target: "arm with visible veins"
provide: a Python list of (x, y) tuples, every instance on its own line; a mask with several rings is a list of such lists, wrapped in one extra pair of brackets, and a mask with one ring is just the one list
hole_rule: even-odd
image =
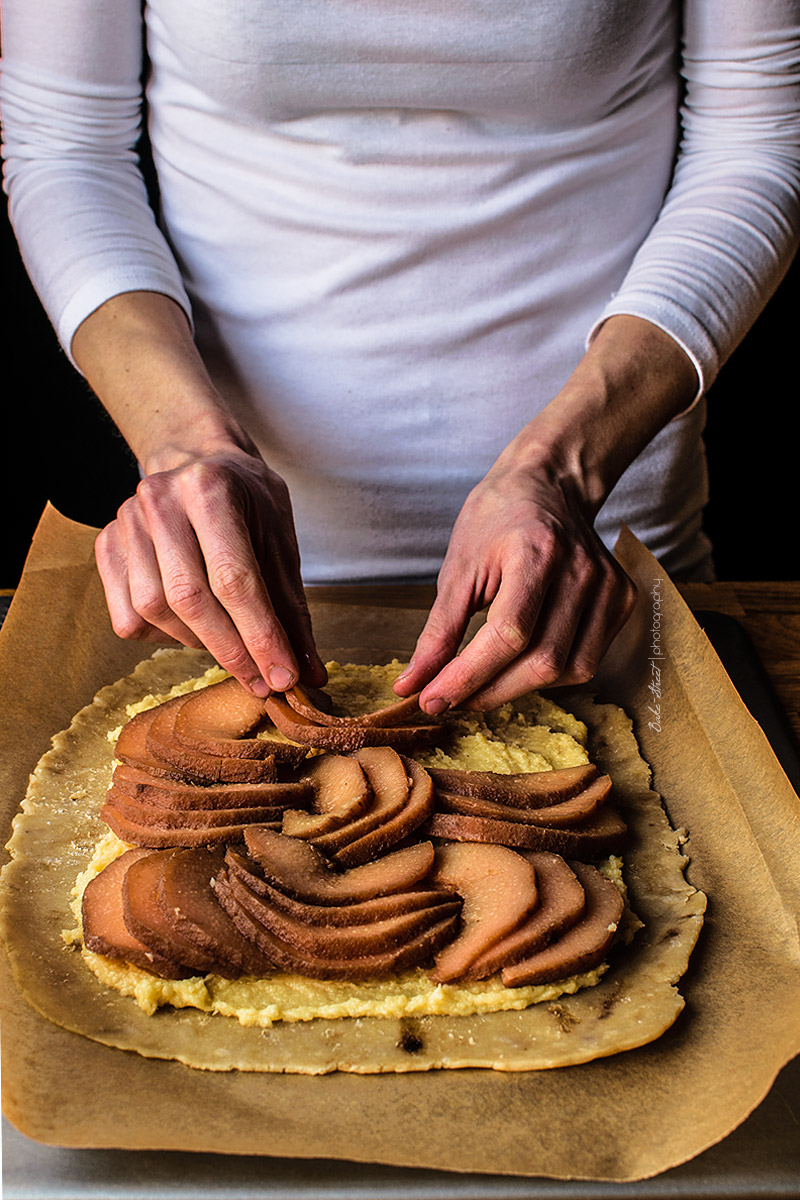
[(142, 20), (140, 0), (7, 0), (3, 7), (3, 69), (1, 87), (6, 181), (11, 216), (27, 268), (64, 346), (121, 430), (146, 474), (139, 488), (97, 540), (97, 557), (115, 630), (124, 637), (207, 646), (221, 664), (259, 694), (292, 685), (300, 676), (311, 684), (324, 682), (325, 672), (316, 652), (304, 597), (290, 501), (284, 482), (268, 467), (211, 382), (191, 336), (189, 303), (177, 264), (149, 206), (136, 152), (141, 120)]
[[(618, 291), (599, 318), (586, 355), (557, 397), (515, 438), (469, 496), (457, 520), (438, 582), (437, 597), (408, 671), (395, 685), (400, 695), (422, 689), (421, 704), (430, 713), (457, 704), (489, 707), (534, 687), (587, 680), (632, 607), (632, 587), (598, 540), (591, 522), (622, 472), (657, 432), (691, 403), (699, 388), (704, 391), (766, 303), (791, 262), (800, 231), (800, 5), (794, 0), (755, 4), (748, 0), (683, 0), (683, 74), (686, 81), (682, 141), (671, 185), (658, 217)], [(471, 615), (488, 606), (488, 622), (459, 657), (457, 652)]]

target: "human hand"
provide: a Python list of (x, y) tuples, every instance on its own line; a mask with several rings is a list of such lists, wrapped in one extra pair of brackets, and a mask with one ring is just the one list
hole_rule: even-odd
[(247, 688), (260, 696), (292, 686), (299, 678), (311, 685), (323, 685), (327, 675), (315, 647), (300, 575), (300, 564), (288, 488), (254, 451), (231, 445), (147, 476), (97, 538), (96, 556), (115, 632), (121, 637), (204, 647)]
[[(455, 524), (438, 582), (437, 595), (407, 671), (398, 680), (395, 689), (402, 696), (421, 689), (420, 706), (430, 714), (452, 707), (488, 709), (538, 687), (585, 682), (593, 676), (604, 653), (630, 613), (635, 600), (635, 587), (595, 534), (590, 516), (572, 489), (543, 472), (532, 473), (498, 462), (468, 497)], [(461, 653), (457, 653), (471, 616), (488, 605), (487, 621)]]
[[(398, 695), (421, 691), (420, 706), (431, 714), (452, 706), (488, 709), (538, 687), (586, 682), (635, 605), (635, 587), (593, 531), (594, 518), (620, 476), (662, 427), (690, 404), (698, 386), (697, 370), (685, 350), (665, 331), (638, 316), (619, 314), (606, 319), (560, 392), (506, 447), (484, 479), (471, 491), (455, 524), (438, 582), (437, 596), (407, 671), (394, 684)], [(471, 616), (488, 605), (487, 622), (459, 655), (458, 651)]]

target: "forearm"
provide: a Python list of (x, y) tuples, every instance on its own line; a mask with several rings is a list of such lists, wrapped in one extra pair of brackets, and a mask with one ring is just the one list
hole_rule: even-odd
[(181, 307), (168, 297), (152, 292), (130, 292), (108, 299), (79, 326), (72, 343), (72, 355), (147, 474), (169, 470), (216, 451), (236, 447), (252, 453), (250, 440), (229, 412), (211, 380), (194, 343), (187, 318)]
[[(482, 481), (470, 493), (456, 523), (439, 578), (436, 601), (416, 647), (410, 668), (395, 683), (400, 695), (422, 688), (420, 704), (432, 714), (454, 704), (490, 708), (529, 689), (559, 683), (580, 683), (592, 678), (600, 659), (632, 608), (635, 589), (592, 529), (595, 515), (621, 474), (659, 429), (690, 404), (697, 390), (697, 371), (679, 344), (655, 326), (634, 316), (610, 318), (556, 398), (510, 442)], [(487, 622), (464, 650), (458, 650), (471, 615), (488, 606)]]
[(490, 474), (500, 476), (510, 471), (544, 475), (567, 491), (593, 518), (620, 476), (663, 426), (690, 405), (698, 389), (697, 373), (691, 361), (673, 338), (648, 321), (632, 316), (620, 315), (609, 318), (560, 392), (520, 433), (500, 455)]
[(172, 300), (153, 292), (132, 292), (108, 300), (80, 325), (72, 344), (75, 359), (142, 464), (147, 476), (96, 541), (96, 555), (113, 625), (119, 636), (206, 646), (218, 662), (259, 695), (290, 686), (302, 674), (311, 684), (323, 682), (326, 673), (316, 652), (300, 576), (300, 565), (288, 492), (282, 480), (269, 469), (216, 390), (195, 347), (184, 311)]
[(0, 78), (3, 130), (4, 182), (9, 198), (9, 213), (29, 275), (68, 355), (77, 327), (112, 295), (147, 290), (169, 296), (180, 305), (189, 304), (179, 267), (150, 206), (136, 151), (141, 131), (142, 7), (138, 0), (69, 0), (6, 0), (2, 5), (3, 70)]
[(635, 312), (670, 329), (695, 358), (705, 391), (765, 305), (791, 263), (800, 235), (800, 32), (796, 0), (754, 3), (749, 0), (682, 0), (682, 78), (681, 136), (673, 177), (657, 219), (638, 250), (626, 276), (599, 317)]

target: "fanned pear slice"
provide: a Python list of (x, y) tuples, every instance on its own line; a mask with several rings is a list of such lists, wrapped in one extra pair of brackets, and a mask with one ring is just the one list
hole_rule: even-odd
[(146, 772), (155, 777), (172, 779), (183, 783), (183, 776), (179, 768), (161, 759), (148, 747), (147, 736), (150, 728), (160, 708), (153, 708), (137, 714), (122, 727), (115, 748), (115, 755), (122, 763)]
[(434, 805), (434, 790), (432, 781), (427, 771), (411, 759), (403, 759), (411, 783), (405, 803), (394, 815), (388, 817), (372, 829), (333, 851), (328, 851), (340, 866), (354, 867), (384, 853), (414, 833), (431, 815)]
[(146, 742), (149, 752), (156, 758), (168, 763), (188, 777), (197, 781), (210, 783), (241, 782), (266, 782), (275, 781), (277, 777), (275, 758), (268, 750), (276, 743), (260, 742), (259, 758), (226, 756), (206, 753), (183, 745), (175, 740), (174, 727), (181, 705), (189, 698), (177, 697), (178, 703), (170, 700), (153, 711), (153, 717), (146, 731)]
[(523, 852), (536, 869), (539, 905), (521, 924), (476, 958), (461, 978), (466, 981), (486, 978), (503, 968), (537, 951), (577, 923), (583, 915), (586, 902), (584, 888), (568, 864), (561, 856), (546, 852)]
[(377, 896), (409, 889), (428, 875), (434, 860), (434, 851), (431, 842), (422, 842), (408, 846), (358, 867), (338, 872), (313, 844), (256, 826), (246, 829), (244, 839), (249, 853), (258, 863), (267, 879), (276, 887), (297, 899), (317, 904), (333, 904), (356, 903)]
[(428, 768), (437, 789), (465, 796), (471, 796), (516, 807), (541, 807), (563, 801), (580, 792), (594, 780), (599, 771), (593, 763), (579, 766), (519, 774), (505, 774), (487, 771), (475, 771), (446, 768)]
[[(119, 838), (133, 846), (155, 849), (174, 847), (192, 847), (241, 841), (250, 825), (244, 821), (233, 825), (170, 828), (145, 825), (134, 819), (115, 798), (107, 799), (100, 812), (100, 816)], [(261, 828), (269, 828), (271, 823), (257, 826)], [(276, 821), (273, 828), (278, 829), (280, 824)]]
[(279, 731), (296, 742), (340, 753), (354, 752), (364, 746), (388, 745), (402, 752), (408, 752), (425, 747), (446, 734), (446, 726), (442, 724), (399, 725), (390, 727), (360, 724), (323, 725), (311, 722), (293, 709), (284, 696), (272, 693), (265, 702), (268, 715)]
[(337, 715), (323, 710), (318, 707), (305, 689), (298, 685), (283, 694), (290, 707), (310, 724), (354, 726), (362, 725), (373, 726), (396, 726), (423, 716), (418, 704), (419, 692), (378, 709), (362, 715)]
[(429, 835), (461, 842), (491, 843), (516, 849), (549, 850), (569, 858), (597, 858), (605, 854), (621, 852), (626, 839), (627, 826), (618, 813), (610, 807), (603, 807), (585, 821), (576, 826), (556, 828), (458, 813), (433, 813), (425, 827)]
[(265, 824), (281, 821), (284, 809), (276, 806), (233, 807), (228, 809), (212, 808), (193, 809), (183, 808), (171, 808), (150, 804), (140, 797), (133, 798), (113, 786), (106, 795), (106, 803), (111, 803), (121, 815), (142, 826), (167, 829), (192, 828), (212, 829), (221, 826), (229, 827), (244, 823)]
[(406, 762), (391, 746), (365, 747), (356, 753), (355, 758), (365, 775), (371, 790), (372, 802), (363, 814), (350, 820), (339, 828), (315, 837), (313, 843), (327, 855), (334, 856), (344, 847), (384, 824), (401, 811), (408, 801), (410, 784)]
[(155, 954), (165, 959), (172, 959), (194, 974), (206, 974), (218, 967), (217, 959), (207, 951), (188, 941), (170, 924), (157, 899), (158, 888), (167, 862), (174, 850), (161, 850), (148, 853), (140, 857), (127, 868), (122, 881), (123, 918), (129, 932)]
[(170, 924), (182, 937), (218, 958), (217, 973), (225, 977), (235, 978), (243, 973), (258, 976), (268, 975), (273, 965), (237, 928), (214, 894), (212, 882), (222, 867), (224, 850), (220, 848), (213, 850), (204, 847), (191, 849), (178, 849), (170, 853), (160, 880), (156, 898)]
[(594, 815), (610, 796), (613, 783), (608, 775), (598, 777), (584, 789), (569, 799), (539, 808), (517, 807), (496, 802), (473, 796), (460, 796), (454, 793), (439, 791), (437, 795), (437, 805), (442, 811), (466, 814), (515, 822), (556, 827), (577, 825)]
[(248, 889), (245, 905), (249, 914), (276, 938), (304, 954), (327, 960), (351, 959), (377, 955), (403, 946), (425, 930), (447, 918), (457, 916), (462, 904), (457, 896), (442, 895), (435, 903), (386, 916), (373, 921), (350, 924), (336, 924), (312, 921), (296, 916), (272, 904), (269, 897), (250, 887), (247, 878), (235, 874), (228, 866), (228, 879), (245, 884)]
[(570, 864), (584, 888), (586, 895), (586, 909), (580, 921), (544, 948), (512, 965), (503, 968), (501, 974), (504, 985), (509, 987), (550, 982), (593, 969), (602, 962), (614, 938), (625, 906), (617, 887), (589, 864), (575, 862)]
[(215, 684), (189, 693), (177, 708), (173, 733), (175, 740), (189, 749), (212, 755), (255, 759), (269, 756), (272, 752), (265, 740), (244, 737), (266, 719), (266, 710), (264, 700), (249, 693), (237, 679), (230, 677)]
[(295, 899), (266, 881), (253, 860), (233, 847), (228, 847), (225, 856), (225, 865), (229, 872), (238, 876), (252, 891), (268, 900), (270, 904), (298, 920), (317, 925), (349, 926), (376, 922), (391, 917), (444, 903), (455, 901), (460, 905), (460, 900), (456, 892), (424, 885), (407, 890), (380, 895), (360, 902), (329, 905), (314, 904)]
[(535, 867), (522, 856), (504, 847), (492, 845), (455, 843), (437, 847), (432, 877), (436, 883), (452, 888), (460, 894), (463, 900), (460, 931), (454, 940), (437, 954), (431, 977), (437, 982), (445, 982), (459, 978), (476, 958), (521, 924), (539, 903)]
[(130, 865), (149, 855), (149, 850), (134, 848), (126, 851), (110, 863), (86, 885), (82, 899), (82, 924), (84, 945), (90, 950), (106, 957), (131, 963), (163, 978), (182, 979), (190, 977), (192, 973), (177, 962), (155, 953), (130, 932), (125, 922), (122, 887), (126, 871)]
[(340, 755), (322, 755), (310, 761), (302, 776), (313, 788), (314, 796), (311, 813), (288, 810), (284, 815), (283, 830), (288, 836), (311, 837), (332, 831), (365, 814), (371, 805), (373, 797), (372, 788), (357, 758)]
[(116, 768), (112, 780), (112, 785), (129, 796), (147, 803), (170, 809), (231, 808), (250, 808), (258, 806), (281, 808), (298, 807), (311, 801), (314, 793), (311, 782), (306, 780), (207, 785), (157, 777), (148, 772), (121, 762)]
[(324, 958), (293, 946), (278, 938), (260, 922), (251, 910), (259, 911), (258, 898), (241, 880), (225, 871), (215, 879), (215, 892), (243, 934), (251, 939), (280, 969), (314, 978), (357, 980), (381, 978), (390, 972), (402, 970), (424, 962), (453, 935), (458, 913), (452, 913), (421, 930), (399, 945), (390, 949), (381, 948), (372, 953)]

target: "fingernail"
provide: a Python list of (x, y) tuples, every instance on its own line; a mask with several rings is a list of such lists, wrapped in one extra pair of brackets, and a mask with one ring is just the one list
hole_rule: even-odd
[(403, 681), (408, 676), (411, 674), (414, 667), (415, 666), (413, 657), (408, 664), (396, 678), (395, 682)]
[(295, 681), (295, 675), (287, 669), (282, 667), (274, 667), (269, 674), (269, 685), (276, 691), (283, 692), (292, 687)]
[(445, 711), (450, 707), (450, 702), (441, 697), (435, 697), (424, 702), (424, 711), (431, 715), (439, 715)]
[(328, 673), (326, 665), (318, 654), (316, 654), (309, 658), (310, 665), (323, 676), (327, 680)]
[(268, 697), (273, 689), (269, 685), (263, 678), (258, 678), (249, 682), (249, 687), (253, 694), (259, 697), (264, 698)]

